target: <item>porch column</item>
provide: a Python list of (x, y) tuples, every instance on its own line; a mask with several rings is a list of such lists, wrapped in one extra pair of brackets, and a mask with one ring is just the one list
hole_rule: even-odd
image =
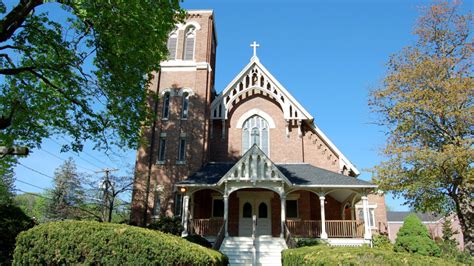
[(369, 216), (368, 201), (368, 197), (366, 196), (361, 196), (363, 208), (364, 224), (364, 239), (367, 240), (371, 240), (371, 230), (369, 227)]
[(223, 197), (224, 205), (224, 224), (225, 236), (228, 237), (228, 195), (224, 195)]
[(284, 236), (285, 227), (286, 213), (286, 196), (284, 195), (280, 195), (281, 203), (281, 230), (280, 237), (283, 238)]
[(183, 210), (182, 219), (183, 229), (182, 236), (184, 237), (188, 235), (188, 226), (189, 206), (189, 195), (185, 195), (183, 198)]
[(325, 221), (325, 196), (320, 196), (320, 201), (321, 219), (321, 234), (320, 238), (324, 240), (327, 240), (328, 238), (328, 236), (326, 232)]

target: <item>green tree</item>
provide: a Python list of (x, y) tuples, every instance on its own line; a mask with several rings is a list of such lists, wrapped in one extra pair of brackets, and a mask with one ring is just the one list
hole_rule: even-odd
[(409, 214), (405, 219), (403, 225), (398, 232), (394, 247), (394, 250), (398, 252), (405, 252), (416, 253), (421, 255), (430, 256), (440, 256), (440, 251), (434, 240), (432, 240), (428, 232), (427, 228), (423, 225), (418, 217), (414, 214)]
[(184, 11), (179, 8), (179, 0), (129, 0), (125, 1), (93, 0), (50, 1), (42, 0), (20, 0), (15, 4), (11, 1), (6, 5), (0, 0), (0, 114), (12, 114), (12, 125), (0, 133), (0, 144), (5, 145), (23, 145), (32, 148), (39, 146), (42, 140), (55, 134), (67, 134), (73, 140), (64, 149), (81, 150), (85, 140), (92, 140), (97, 148), (108, 148), (114, 145), (135, 148), (139, 142), (140, 129), (152, 119), (147, 100), (152, 96), (150, 90), (145, 89), (152, 78), (152, 72), (159, 70), (159, 64), (168, 54), (166, 45), (168, 34), (184, 16)]
[(38, 195), (27, 193), (16, 195), (14, 198), (14, 204), (21, 208), (27, 215), (31, 217), (36, 221), (40, 223), (47, 221), (47, 214), (49, 203), (48, 197), (49, 199), (50, 193), (46, 192)]
[(6, 171), (0, 175), (0, 205), (11, 204), (14, 194), (14, 173), (9, 169), (10, 170)]
[(379, 122), (387, 128), (388, 140), (383, 152), (387, 159), (375, 168), (374, 179), (382, 189), (391, 191), (398, 196), (403, 196), (412, 207), (420, 211), (431, 211), (445, 214), (454, 211), (459, 217), (466, 247), (470, 252), (474, 252), (474, 202), (471, 197), (474, 193), (473, 148), (474, 119), (473, 108), (474, 80), (472, 76), (472, 45), (470, 37), (470, 26), (472, 26), (472, 13), (461, 14), (457, 5), (443, 2), (424, 9), (415, 29), (418, 40), (414, 45), (406, 47), (399, 53), (392, 56), (388, 63), (388, 72), (381, 87), (371, 92), (370, 106), (379, 116)]
[(15, 240), (18, 234), (23, 231), (27, 230), (34, 226), (34, 221), (23, 212), (18, 206), (7, 204), (0, 204), (0, 265), (10, 265), (11, 263), (13, 253), (15, 246)]
[(60, 166), (60, 167), (56, 169), (54, 177), (54, 187), (51, 193), (51, 200), (48, 207), (48, 218), (57, 220), (68, 219), (77, 219), (81, 218), (83, 214), (81, 209), (84, 205), (84, 191), (81, 185), (81, 179), (80, 175), (77, 171), (76, 166), (71, 157)]
[(456, 240), (454, 239), (453, 238), (454, 235), (460, 233), (452, 230), (452, 223), (450, 217), (445, 217), (442, 227), (442, 237), (443, 241), (448, 242), (450, 242), (456, 244)]

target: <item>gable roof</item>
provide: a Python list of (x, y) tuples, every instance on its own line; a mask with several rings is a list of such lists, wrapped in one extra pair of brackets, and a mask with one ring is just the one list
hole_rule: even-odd
[(308, 164), (277, 164), (277, 166), (280, 170), (290, 181), (293, 185), (300, 186), (322, 187), (326, 187), (330, 186), (334, 187), (338, 186), (351, 187), (367, 187), (376, 188), (377, 186), (369, 182), (349, 176), (344, 175), (337, 173)]
[[(258, 91), (270, 97), (279, 103), (284, 115), (284, 119), (313, 120), (311, 115), (288, 91), (263, 65), (257, 57), (253, 56), (250, 61), (242, 70), (211, 103), (211, 119), (228, 119), (228, 111), (232, 109), (234, 102), (242, 95), (249, 92)], [(256, 84), (252, 81), (254, 74), (257, 79)], [(261, 85), (263, 81), (263, 87)]]
[(439, 221), (442, 217), (442, 216), (438, 214), (424, 213), (416, 213), (408, 211), (387, 211), (387, 221), (390, 222), (403, 222), (406, 217), (410, 214), (414, 213), (422, 222), (434, 222)]
[[(374, 188), (378, 186), (366, 181), (336, 173), (307, 164), (275, 164), (279, 171), (282, 173), (292, 186), (325, 187), (359, 187)], [(225, 163), (215, 162), (210, 162), (184, 180), (177, 183), (180, 185), (204, 185), (202, 186), (216, 185), (227, 173), (232, 172), (231, 169), (238, 164), (226, 162)]]
[[(361, 173), (334, 144), (317, 126), (314, 122), (314, 118), (267, 69), (266, 69), (257, 56), (253, 56), (248, 64), (242, 70), (211, 103), (211, 119), (217, 119), (222, 120), (228, 118), (228, 114), (236, 101), (239, 101), (241, 97), (248, 93), (253, 93), (257, 92), (268, 96), (278, 102), (283, 111), (284, 120), (305, 120), (310, 127), (310, 129), (316, 133), (339, 158), (340, 166), (341, 171), (344, 165), (357, 176)], [(255, 73), (257, 77), (256, 85), (252, 85), (252, 77)], [(250, 78), (250, 84), (246, 87), (246, 79)], [(263, 88), (261, 85), (261, 79), (263, 79)]]
[(183, 180), (177, 183), (179, 184), (186, 185), (198, 185), (196, 184), (205, 185), (212, 185), (217, 183), (235, 164), (234, 162), (229, 163), (225, 162), (209, 162), (196, 172), (195, 172), (186, 179)]
[(232, 180), (241, 181), (261, 182), (262, 181), (282, 181), (291, 186), (291, 182), (281, 172), (276, 166), (260, 148), (255, 144), (254, 144), (230, 170), (225, 174), (222, 177), (217, 183), (219, 185), (226, 181)]

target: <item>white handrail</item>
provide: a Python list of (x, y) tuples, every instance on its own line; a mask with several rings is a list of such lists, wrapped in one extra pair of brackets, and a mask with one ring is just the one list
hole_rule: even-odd
[(252, 254), (253, 252), (252, 261), (252, 265), (257, 265), (256, 250), (256, 232), (257, 220), (256, 215), (253, 215), (252, 218), (252, 237), (253, 243)]

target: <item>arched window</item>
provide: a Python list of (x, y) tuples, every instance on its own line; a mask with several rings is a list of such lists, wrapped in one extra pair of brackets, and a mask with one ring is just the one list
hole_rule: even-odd
[(252, 205), (250, 203), (246, 202), (243, 207), (243, 218), (251, 218), (252, 216)]
[(251, 147), (255, 144), (266, 154), (268, 155), (269, 145), (269, 128), (268, 123), (265, 119), (258, 115), (254, 115), (247, 119), (244, 123), (242, 127), (242, 152), (245, 153)]
[(195, 35), (196, 35), (195, 32), (196, 30), (194, 26), (191, 26), (187, 28), (185, 34), (184, 46), (183, 55), (183, 60), (192, 60), (194, 59), (194, 55)]
[(167, 44), (167, 48), (169, 53), (168, 56), (168, 60), (174, 60), (176, 59), (177, 45), (178, 35), (177, 30), (174, 30), (169, 36)]
[(182, 108), (181, 117), (182, 119), (186, 119), (188, 118), (189, 100), (189, 94), (188, 92), (184, 92), (182, 98)]
[(164, 94), (163, 99), (162, 120), (163, 119), (168, 119), (169, 117), (169, 111), (170, 97), (170, 93), (168, 92)]
[(268, 209), (266, 204), (262, 202), (262, 203), (259, 204), (259, 212), (258, 217), (261, 218), (268, 218)]

